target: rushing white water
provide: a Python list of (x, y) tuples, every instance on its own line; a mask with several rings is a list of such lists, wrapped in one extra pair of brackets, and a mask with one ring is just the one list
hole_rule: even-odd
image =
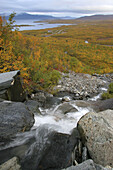
[(107, 91), (107, 88), (102, 87), (101, 90), (103, 91)]
[(88, 99), (88, 101), (95, 101), (101, 98), (102, 93), (107, 91), (107, 88), (102, 87), (102, 88), (99, 89), (102, 91), (102, 92), (97, 95), (93, 97)]
[(102, 93), (98, 94), (98, 95), (88, 99), (88, 101), (95, 101), (100, 98)]
[[(85, 114), (90, 111), (89, 110), (88, 108), (77, 107), (75, 104), (72, 104), (72, 106), (76, 108), (79, 111), (75, 112), (70, 112), (66, 114), (60, 114), (60, 113), (56, 115), (55, 113), (54, 115), (55, 110), (57, 110), (57, 109), (61, 104), (57, 106), (52, 110), (46, 109), (42, 111), (46, 113), (47, 114), (38, 116), (36, 114), (35, 119), (35, 125), (34, 123), (33, 129), (39, 127), (41, 125), (48, 124), (53, 125), (58, 125), (53, 127), (55, 127), (55, 130), (59, 131), (57, 132), (65, 133), (69, 134), (73, 128), (75, 128), (77, 125), (78, 120)], [(69, 103), (71, 104), (71, 102)], [(57, 127), (57, 130), (56, 128)]]

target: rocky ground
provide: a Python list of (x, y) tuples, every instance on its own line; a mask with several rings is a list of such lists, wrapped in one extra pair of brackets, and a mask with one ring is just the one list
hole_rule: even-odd
[(62, 73), (62, 77), (60, 81), (59, 81), (57, 86), (54, 87), (54, 89), (57, 93), (62, 94), (62, 92), (67, 92), (72, 94), (73, 96), (74, 94), (75, 99), (82, 99), (89, 98), (101, 92), (101, 89), (102, 87), (107, 88), (109, 83), (113, 81), (113, 74), (108, 74), (100, 75), (96, 74), (92, 75), (80, 73), (69, 72), (71, 73)]
[[(21, 97), (19, 102), (15, 101), (8, 101), (4, 99), (5, 98), (0, 99), (0, 170), (12, 169), (13, 170), (63, 170), (65, 169), (70, 170), (112, 170), (113, 168), (113, 99), (109, 99), (104, 101), (99, 100), (97, 101), (93, 101), (87, 100), (103, 91), (102, 89), (108, 88), (109, 83), (113, 81), (113, 74), (98, 75), (96, 74), (92, 75), (76, 73), (71, 72), (67, 74), (62, 73), (62, 78), (54, 89), (57, 92), (53, 95), (42, 91), (38, 91), (31, 95), (31, 98), (26, 100), (25, 102), (21, 102)], [(14, 86), (12, 83), (13, 79), (11, 76), (11, 83), (7, 85), (8, 84), (2, 81), (2, 91), (5, 89), (7, 93), (9, 87)], [(76, 121), (77, 114), (79, 117), (79, 110), (86, 109), (87, 113), (85, 112), (84, 116), (81, 117), (78, 123)], [(62, 128), (57, 124), (52, 124), (51, 121), (55, 122), (60, 122), (63, 128), (67, 128), (68, 132), (66, 130), (63, 132), (58, 128)], [(33, 128), (34, 121), (34, 117), (37, 117), (38, 122), (36, 123), (41, 125)], [(49, 119), (48, 124), (44, 123), (42, 125), (40, 121), (46, 121), (44, 120)], [(70, 124), (72, 127), (72, 122), (74, 122), (73, 126), (69, 132)], [(5, 83), (5, 87), (4, 89), (3, 85)], [(73, 115), (70, 118), (69, 115)], [(23, 93), (23, 94), (25, 98), (25, 94)], [(18, 92), (18, 96), (20, 95)], [(53, 121), (53, 117), (55, 120)], [(64, 124), (66, 121), (66, 125)]]

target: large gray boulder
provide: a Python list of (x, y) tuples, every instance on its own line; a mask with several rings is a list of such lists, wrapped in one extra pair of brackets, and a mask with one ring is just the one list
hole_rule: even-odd
[(25, 156), (22, 161), (21, 163), (24, 170), (35, 170), (40, 169), (38, 170), (45, 169), (60, 169), (67, 166), (71, 165), (72, 161), (72, 153), (77, 142), (79, 137), (78, 131), (75, 129), (73, 130), (71, 134), (65, 134), (58, 132), (49, 126), (47, 125), (44, 126), (39, 128), (36, 132), (36, 142), (31, 145), (28, 149)]
[(15, 156), (19, 157), (21, 166), (23, 170), (35, 170), (48, 169), (46, 170), (53, 169), (60, 169), (65, 168), (72, 165), (72, 153), (80, 138), (77, 129), (75, 129), (69, 134), (64, 134), (57, 131), (57, 126), (55, 127), (51, 125), (41, 125), (38, 129), (29, 132), (25, 132), (25, 134), (20, 134), (16, 140), (11, 144), (5, 148), (3, 148), (0, 152), (0, 163), (2, 163), (11, 158)]
[(18, 70), (19, 71), (14, 71), (3, 73), (0, 74), (0, 98), (2, 98), (6, 100), (16, 101), (21, 102), (25, 100), (26, 98), (26, 94), (22, 86), (22, 84), (21, 79), (19, 75), (20, 75), (20, 71)]
[(0, 141), (5, 141), (3, 140), (8, 139), (12, 137), (19, 132), (24, 132), (22, 131), (30, 130), (31, 126), (32, 127), (34, 123), (34, 117), (33, 115), (27, 108), (23, 103), (19, 102), (11, 102), (5, 101), (7, 102), (3, 101), (5, 102), (0, 102)]
[(78, 123), (78, 128), (80, 135), (82, 139), (83, 144), (87, 147), (90, 157), (95, 161), (93, 162), (100, 164), (104, 166), (108, 165), (112, 167), (113, 167), (113, 129), (113, 110), (107, 110), (102, 112), (96, 113), (92, 112), (88, 113), (81, 118)]

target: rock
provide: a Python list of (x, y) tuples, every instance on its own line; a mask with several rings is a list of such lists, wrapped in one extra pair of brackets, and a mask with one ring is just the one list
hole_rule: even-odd
[[(20, 158), (20, 163), (23, 170), (31, 170), (52, 169), (60, 169), (65, 168), (71, 165), (72, 161), (72, 154), (73, 150), (77, 143), (80, 138), (77, 129), (75, 129), (69, 134), (65, 134), (61, 133), (54, 129), (55, 128), (51, 125), (46, 125), (48, 124), (41, 126), (37, 129), (30, 132), (25, 132), (25, 136), (24, 134), (20, 134), (19, 138), (16, 139), (13, 144), (8, 146), (2, 150), (0, 152), (0, 163), (1, 163), (7, 159), (9, 159), (15, 155)], [(23, 136), (23, 140), (21, 139)]]
[(82, 162), (86, 161), (88, 158), (87, 148), (85, 147), (83, 147), (82, 150), (83, 150), (82, 155)]
[(19, 161), (17, 157), (13, 157), (13, 158), (9, 160), (1, 165), (0, 166), (0, 170), (21, 170), (21, 167), (19, 163), (18, 164)]
[(90, 160), (87, 160), (84, 162), (75, 166), (72, 166), (68, 168), (64, 169), (61, 170), (113, 170), (111, 169), (106, 167), (100, 166), (102, 165), (96, 164), (92, 161), (94, 160), (88, 159)]
[(25, 93), (23, 88), (22, 85), (21, 80), (19, 76), (20, 75), (20, 71), (10, 71), (12, 72), (1, 73), (0, 76), (0, 98), (2, 98), (6, 100), (17, 101), (17, 102), (21, 102), (25, 100), (26, 100), (26, 93)]
[(35, 93), (33, 99), (34, 100), (35, 100), (41, 103), (41, 104), (45, 103), (46, 99), (45, 93), (42, 91), (38, 91), (40, 92)]
[(113, 110), (107, 110), (102, 112), (96, 113), (92, 112), (88, 113), (82, 117), (79, 121), (77, 126), (83, 143), (87, 148), (90, 156), (94, 161), (95, 163), (100, 164), (104, 166), (108, 165), (112, 167), (113, 167), (113, 152), (111, 152), (113, 149)]
[(93, 160), (90, 160), (90, 159), (82, 163), (75, 166), (72, 166), (68, 168), (65, 169), (68, 170), (96, 170)]
[(58, 82), (57, 86), (54, 87), (54, 90), (57, 91), (58, 95), (63, 92), (63, 93), (74, 94), (74, 98), (78, 100), (89, 98), (94, 96), (100, 92), (100, 88), (103, 87), (108, 87), (109, 82), (104, 81), (104, 79), (99, 78), (101, 77), (92, 76), (88, 74), (78, 73), (71, 72), (69, 73), (62, 73), (62, 77), (60, 81)]
[(33, 115), (27, 108), (23, 103), (19, 102), (13, 102), (3, 101), (5, 102), (0, 102), (0, 141), (4, 141), (5, 139), (9, 139), (15, 135), (16, 133), (21, 132), (28, 130), (32, 127), (34, 123), (34, 119)]
[(45, 103), (44, 108), (50, 108), (56, 105), (59, 105), (61, 102), (62, 101), (58, 98), (53, 96), (51, 97), (52, 96), (47, 96), (46, 99)]
[(56, 97), (53, 96), (53, 95), (43, 91), (38, 91), (34, 94), (32, 94), (32, 99), (38, 102), (40, 107), (49, 108), (53, 106), (54, 105), (62, 103), (61, 102), (61, 100)]
[(57, 132), (49, 127), (51, 125), (47, 126), (47, 124), (44, 128), (44, 126), (37, 130), (39, 131), (35, 132), (37, 133), (36, 141), (37, 142), (32, 145), (31, 146), (26, 154), (25, 160), (22, 161), (22, 165), (23, 169), (34, 169), (32, 170), (39, 169), (59, 169), (71, 165), (72, 160), (71, 155), (75, 145), (76, 145), (79, 135), (76, 129), (72, 131), (73, 132), (69, 135), (70, 134), (64, 134)]
[(101, 165), (95, 163), (96, 170), (112, 170), (112, 168), (107, 166), (105, 167), (104, 167)]
[(72, 103), (79, 107), (91, 107), (91, 103), (89, 101), (77, 100)]
[(109, 109), (113, 110), (113, 98), (109, 99), (99, 101), (93, 102), (92, 108), (97, 112), (102, 111)]
[(59, 106), (55, 111), (54, 113), (57, 114), (65, 114), (69, 112), (77, 112), (78, 110), (73, 106), (69, 103), (63, 103), (60, 105)]
[(64, 96), (62, 99), (63, 102), (67, 102), (71, 101), (71, 98), (67, 96)]
[(31, 112), (37, 114), (41, 114), (40, 110), (39, 109), (40, 104), (36, 101), (32, 100), (29, 100), (25, 102), (25, 104)]

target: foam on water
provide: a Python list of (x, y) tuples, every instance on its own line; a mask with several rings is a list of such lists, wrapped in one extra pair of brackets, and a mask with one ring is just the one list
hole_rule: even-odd
[(102, 88), (99, 89), (102, 91), (102, 92), (97, 95), (93, 97), (88, 99), (88, 101), (95, 101), (99, 99), (101, 97), (102, 93), (107, 91), (107, 88), (102, 87)]
[(77, 105), (71, 104), (79, 111), (75, 112), (70, 112), (64, 115), (62, 114), (54, 114), (55, 110), (57, 110), (57, 109), (61, 104), (57, 106), (52, 110), (46, 110), (45, 109), (46, 115), (35, 116), (35, 123), (33, 127), (33, 129), (45, 124), (56, 125), (54, 126), (52, 126), (56, 128), (56, 126), (57, 124), (57, 129), (54, 130), (57, 130), (58, 132), (70, 134), (71, 130), (77, 126), (77, 123), (80, 118), (85, 114), (90, 111), (89, 110), (88, 108), (83, 108), (75, 106)]
[(101, 90), (103, 91), (107, 91), (107, 88), (102, 87)]
[(100, 98), (102, 93), (100, 94), (98, 94), (98, 95), (88, 99), (88, 101), (95, 101)]

